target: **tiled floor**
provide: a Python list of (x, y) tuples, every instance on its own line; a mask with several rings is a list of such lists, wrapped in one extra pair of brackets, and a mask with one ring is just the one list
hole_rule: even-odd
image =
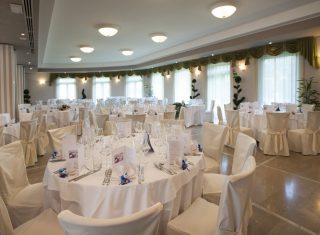
[[(256, 158), (257, 166), (254, 185), (253, 200), (253, 215), (248, 229), (250, 235), (311, 235), (320, 234), (320, 155), (316, 156), (305, 156), (291, 152), (290, 157), (272, 156), (266, 156), (258, 149), (255, 158)], [(29, 179), (31, 183), (40, 182), (42, 178), (47, 160), (47, 157), (42, 157), (35, 167), (31, 167), (27, 169)], [(233, 150), (226, 147), (224, 150), (223, 164), (229, 170), (232, 163), (232, 156)], [(192, 127), (191, 130), (193, 139), (201, 143), (201, 127)]]

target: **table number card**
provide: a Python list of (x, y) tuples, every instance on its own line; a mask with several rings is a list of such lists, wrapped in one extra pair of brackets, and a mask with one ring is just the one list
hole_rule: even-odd
[(62, 154), (63, 158), (67, 160), (67, 168), (69, 172), (69, 173), (73, 171), (78, 169), (78, 151), (76, 141), (76, 136), (74, 135), (67, 135), (63, 138), (62, 145)]
[(112, 151), (112, 161), (113, 167), (115, 171), (119, 176), (124, 174), (126, 171), (128, 175), (132, 175), (135, 173), (136, 163), (135, 153), (135, 149), (127, 146), (122, 146), (117, 148)]
[(181, 137), (173, 135), (172, 136), (168, 136), (168, 160), (169, 164), (173, 164), (178, 161), (179, 161), (179, 159), (183, 157), (183, 146)]
[(191, 139), (191, 135), (190, 131), (187, 130), (185, 131), (181, 134), (182, 143), (183, 147), (183, 150), (184, 154), (190, 154), (191, 152), (191, 147), (192, 143)]

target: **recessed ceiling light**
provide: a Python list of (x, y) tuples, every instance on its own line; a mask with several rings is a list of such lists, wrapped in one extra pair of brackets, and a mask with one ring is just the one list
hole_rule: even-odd
[(214, 5), (211, 11), (212, 15), (218, 18), (225, 18), (229, 17), (234, 14), (237, 8), (233, 2), (234, 1), (223, 1)]
[(271, 45), (273, 43), (271, 41), (267, 44)]
[(70, 60), (73, 62), (80, 62), (82, 59), (83, 58), (77, 57), (70, 57)]
[(91, 53), (95, 50), (93, 49), (95, 48), (87, 46), (83, 46), (79, 48), (81, 49), (80, 50), (85, 53)]
[(163, 33), (152, 33), (150, 36), (153, 41), (157, 43), (161, 43), (167, 40), (167, 36)]
[(133, 54), (133, 50), (129, 49), (121, 49), (121, 53), (126, 56), (129, 56)]
[(113, 25), (104, 25), (104, 26), (98, 29), (99, 33), (103, 35), (103, 36), (110, 37), (114, 36), (116, 33), (117, 35), (118, 29), (119, 28)]
[(19, 35), (24, 36), (25, 36), (25, 33), (22, 33)]
[(31, 62), (31, 61), (29, 61), (28, 63), (30, 66)]

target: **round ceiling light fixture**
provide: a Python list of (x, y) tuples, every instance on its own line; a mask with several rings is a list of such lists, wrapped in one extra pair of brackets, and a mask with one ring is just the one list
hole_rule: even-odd
[(161, 43), (167, 40), (167, 38), (166, 34), (162, 33), (154, 33), (150, 34), (151, 39), (155, 42), (157, 43)]
[(216, 3), (218, 4), (214, 4), (211, 11), (212, 15), (218, 18), (225, 18), (229, 17), (234, 14), (237, 9), (235, 3), (232, 1), (223, 1), (221, 2)]
[(94, 48), (89, 46), (81, 46), (80, 49), (82, 52), (87, 53), (92, 53), (94, 50)]
[(70, 56), (70, 60), (73, 62), (79, 62), (83, 59), (79, 57), (72, 56), (71, 58)]
[(98, 29), (99, 33), (106, 37), (111, 37), (115, 35), (115, 33), (116, 35), (118, 31), (118, 27), (114, 26), (116, 25), (111, 25), (107, 24), (109, 25), (104, 25), (104, 26)]
[(133, 54), (133, 50), (129, 49), (122, 49), (120, 50), (123, 55), (128, 56), (132, 55)]

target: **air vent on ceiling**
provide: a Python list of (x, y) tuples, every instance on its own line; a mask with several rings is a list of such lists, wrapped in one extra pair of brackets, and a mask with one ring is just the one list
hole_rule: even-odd
[(22, 8), (21, 4), (16, 4), (10, 3), (12, 4), (9, 4), (11, 12), (15, 14), (22, 14)]
[(24, 0), (23, 3), (24, 8), (25, 12), (25, 16), (27, 28), (29, 40), (30, 47), (31, 53), (34, 53), (34, 34), (32, 14), (32, 0)]

